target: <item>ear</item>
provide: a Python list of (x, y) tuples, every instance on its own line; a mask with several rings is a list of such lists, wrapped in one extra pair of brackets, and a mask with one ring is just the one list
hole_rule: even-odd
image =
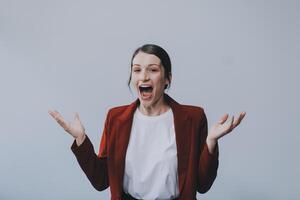
[(169, 81), (167, 78), (166, 83), (166, 84), (170, 85), (170, 84), (172, 80), (172, 75), (170, 71), (169, 76)]
[(170, 84), (170, 83), (172, 79), (172, 75), (173, 74), (169, 73), (169, 79), (165, 79), (165, 85), (164, 89), (167, 89)]

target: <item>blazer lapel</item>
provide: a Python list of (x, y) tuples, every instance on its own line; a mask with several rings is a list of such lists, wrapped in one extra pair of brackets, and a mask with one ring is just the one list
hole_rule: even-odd
[(188, 159), (190, 147), (190, 137), (188, 137), (188, 132), (189, 134), (191, 126), (191, 122), (190, 118), (182, 108), (182, 106), (169, 96), (165, 93), (165, 98), (169, 104), (173, 112), (174, 117), (174, 121), (176, 140), (177, 147), (178, 165), (179, 190), (180, 194), (181, 194), (184, 188), (188, 163)]
[(134, 113), (138, 105), (138, 100), (136, 100), (136, 101), (129, 105), (123, 113), (117, 118), (116, 119), (116, 131), (118, 135), (117, 134), (116, 140), (115, 157), (116, 157), (115, 161), (116, 167), (114, 172), (115, 176), (118, 180), (116, 183), (118, 184), (118, 190), (119, 196), (121, 196), (123, 191), (123, 181), (125, 166), (125, 160), (127, 149), (129, 142), (131, 130), (133, 119)]

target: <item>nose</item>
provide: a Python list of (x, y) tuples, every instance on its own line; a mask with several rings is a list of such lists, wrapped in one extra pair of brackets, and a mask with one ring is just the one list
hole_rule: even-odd
[(149, 76), (147, 72), (148, 71), (144, 71), (142, 74), (142, 80), (145, 81), (149, 80)]

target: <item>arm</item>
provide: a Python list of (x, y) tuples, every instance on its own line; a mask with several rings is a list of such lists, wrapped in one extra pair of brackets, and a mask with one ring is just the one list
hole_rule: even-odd
[(74, 141), (71, 147), (71, 149), (76, 157), (79, 164), (89, 180), (96, 190), (100, 191), (104, 190), (109, 186), (108, 179), (107, 162), (106, 157), (99, 157), (95, 154), (93, 146), (91, 142), (87, 136), (86, 137), (83, 143), (79, 146), (77, 146), (76, 141)]
[(106, 147), (107, 145), (106, 141), (108, 124), (108, 118), (110, 117), (107, 117), (101, 140), (100, 148), (100, 152), (99, 156), (96, 155), (92, 144), (88, 137), (86, 136), (83, 142), (83, 143), (78, 146), (77, 147), (78, 142), (74, 141), (71, 147), (71, 149), (75, 155), (80, 166), (93, 186), (96, 190), (100, 191), (104, 190), (109, 187), (108, 174)]
[(235, 120), (233, 116), (228, 120), (228, 114), (226, 114), (220, 118), (220, 120), (211, 127), (207, 135), (207, 119), (203, 111), (204, 116), (203, 117), (203, 124), (200, 132), (201, 134), (201, 143), (205, 143), (201, 145), (201, 152), (199, 166), (199, 187), (198, 192), (203, 193), (209, 190), (215, 179), (217, 174), (218, 162), (218, 139), (226, 135), (239, 125), (242, 120), (246, 114), (246, 112), (241, 112)]
[(211, 187), (217, 175), (218, 163), (218, 158), (219, 154), (218, 147), (218, 143), (216, 143), (213, 149), (209, 149), (207, 142), (206, 143), (208, 129), (207, 124), (207, 119), (205, 115), (205, 113), (203, 113), (202, 126), (200, 126), (200, 154), (198, 172), (198, 186), (197, 191), (201, 193), (204, 193), (208, 191)]
[(100, 152), (98, 158), (94, 151), (93, 146), (89, 139), (85, 133), (85, 129), (79, 117), (79, 114), (76, 112), (74, 116), (74, 120), (70, 122), (66, 121), (60, 114), (57, 110), (49, 110), (48, 113), (56, 120), (59, 125), (75, 139), (71, 147), (71, 149), (75, 155), (79, 164), (92, 184), (97, 190), (101, 191), (105, 189), (109, 186), (108, 178), (107, 155), (107, 144), (106, 140), (108, 129), (109, 113), (108, 113), (104, 129), (102, 136), (100, 147)]

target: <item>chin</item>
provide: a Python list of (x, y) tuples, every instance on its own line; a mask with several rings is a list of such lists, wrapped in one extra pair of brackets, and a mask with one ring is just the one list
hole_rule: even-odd
[(140, 99), (140, 103), (143, 107), (147, 108), (151, 107), (152, 103), (152, 101), (144, 101)]

